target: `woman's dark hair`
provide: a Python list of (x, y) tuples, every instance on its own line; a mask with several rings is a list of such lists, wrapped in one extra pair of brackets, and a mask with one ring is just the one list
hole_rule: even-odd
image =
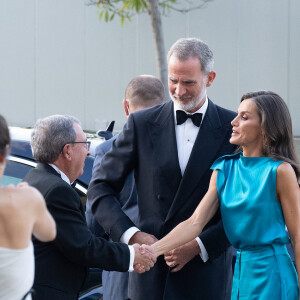
[(263, 154), (271, 157), (277, 160), (282, 160), (291, 164), (296, 174), (297, 179), (299, 180), (300, 174), (300, 168), (295, 149), (292, 128), (292, 123), (290, 114), (287, 106), (283, 99), (276, 93), (269, 91), (260, 91), (256, 92), (252, 92), (242, 95), (241, 102), (247, 99), (251, 99), (255, 103), (259, 117), (260, 117), (263, 134)]
[(8, 126), (6, 121), (4, 117), (1, 114), (0, 117), (0, 154), (6, 155), (7, 153), (7, 147), (10, 143), (10, 139)]

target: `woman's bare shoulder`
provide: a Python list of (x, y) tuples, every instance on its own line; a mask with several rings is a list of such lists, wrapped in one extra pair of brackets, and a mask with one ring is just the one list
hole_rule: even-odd
[(299, 192), (299, 186), (295, 172), (293, 168), (289, 163), (285, 162), (283, 162), (278, 166), (277, 171), (277, 192), (281, 193), (285, 193), (293, 191)]
[(7, 205), (8, 204), (16, 206), (26, 206), (29, 202), (33, 204), (36, 203), (43, 202), (43, 198), (39, 191), (25, 183), (22, 182), (16, 186), (10, 185), (6, 187), (1, 187), (1, 193), (2, 203)]
[(296, 180), (296, 175), (294, 170), (291, 165), (292, 164), (286, 163), (288, 162), (284, 162), (280, 164), (277, 169), (277, 180), (287, 180), (291, 179), (291, 178)]
[(43, 203), (43, 198), (40, 192), (35, 188), (28, 185), (27, 183), (23, 182), (16, 186), (16, 194), (21, 196), (24, 200), (29, 201), (39, 202), (42, 201)]

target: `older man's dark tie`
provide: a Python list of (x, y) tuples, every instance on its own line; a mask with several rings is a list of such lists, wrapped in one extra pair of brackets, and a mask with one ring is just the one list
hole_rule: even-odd
[(70, 184), (72, 188), (74, 188), (75, 190), (76, 185), (76, 181), (74, 181), (74, 182)]
[(177, 110), (176, 113), (176, 117), (177, 125), (181, 125), (182, 124), (189, 118), (190, 118), (195, 126), (199, 127), (201, 123), (202, 117), (202, 113), (188, 114), (181, 110)]

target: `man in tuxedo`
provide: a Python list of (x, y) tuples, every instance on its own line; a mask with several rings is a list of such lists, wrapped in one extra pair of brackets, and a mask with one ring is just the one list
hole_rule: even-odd
[[(126, 117), (128, 118), (129, 114), (139, 110), (151, 107), (163, 103), (165, 98), (164, 91), (164, 87), (161, 81), (156, 77), (149, 75), (141, 75), (132, 79), (127, 86), (125, 93), (125, 97), (122, 103)], [(128, 272), (122, 272), (106, 271), (104, 270), (102, 274), (103, 296), (104, 300), (123, 300), (128, 299)], [(122, 209), (129, 218), (135, 223), (137, 220), (138, 213), (137, 202), (137, 195), (134, 180), (133, 172), (131, 172), (126, 179), (124, 186), (118, 197)], [(93, 172), (99, 168), (103, 157), (111, 148), (114, 141), (117, 137), (117, 135), (96, 147)], [(102, 235), (103, 230), (93, 216), (89, 203), (87, 201), (86, 208), (86, 217), (87, 223), (91, 230), (93, 232), (97, 235)]]
[(49, 211), (55, 220), (57, 227), (57, 238), (52, 242), (41, 242), (33, 238), (35, 257), (35, 279), (34, 283), (35, 299), (42, 300), (74, 300), (78, 298), (79, 289), (83, 286), (89, 267), (99, 267), (109, 270), (127, 271), (132, 269), (135, 264), (135, 270), (142, 272), (149, 269), (153, 264), (150, 254), (141, 255), (137, 244), (132, 247), (119, 243), (109, 242), (92, 234), (87, 226), (84, 213), (84, 209), (79, 196), (71, 185), (83, 172), (85, 158), (90, 154), (89, 149), (90, 145), (77, 119), (69, 116), (54, 115), (37, 121), (32, 133), (31, 144), (34, 158), (38, 163), (35, 169), (29, 171), (24, 180), (39, 190), (44, 197)]
[[(216, 74), (213, 70), (213, 53), (205, 43), (195, 37), (177, 40), (168, 53), (168, 78), (169, 90), (172, 100), (159, 106), (131, 114), (122, 132), (102, 161), (101, 166), (94, 173), (88, 189), (88, 198), (95, 217), (114, 240), (130, 244), (137, 243), (151, 244), (166, 234), (182, 221), (191, 216), (207, 190), (211, 174), (210, 167), (217, 157), (234, 152), (234, 146), (229, 143), (232, 130), (230, 122), (237, 114), (216, 105), (207, 98), (207, 89), (214, 81)], [(136, 276), (129, 276), (129, 297), (134, 300), (188, 299), (215, 300), (230, 299), (232, 276), (232, 251), (224, 231), (219, 210), (197, 239), (167, 253), (163, 257), (159, 257), (155, 266), (150, 272)], [(134, 169), (138, 200), (138, 220), (134, 223), (122, 211), (116, 196), (123, 186), (126, 176)]]

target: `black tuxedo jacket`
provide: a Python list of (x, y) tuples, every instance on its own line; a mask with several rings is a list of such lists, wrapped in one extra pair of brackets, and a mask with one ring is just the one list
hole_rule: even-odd
[(46, 200), (47, 207), (56, 222), (57, 230), (57, 238), (52, 242), (45, 243), (33, 238), (35, 257), (35, 275), (34, 288), (36, 292), (35, 299), (42, 300), (74, 300), (78, 298), (78, 293), (83, 284), (87, 274), (88, 267), (100, 267), (109, 270), (127, 271), (128, 269), (130, 256), (128, 246), (115, 243), (110, 243), (93, 235), (87, 226), (85, 218), (84, 209), (79, 196), (73, 188), (61, 179), (60, 175), (49, 165), (39, 163), (36, 168), (29, 171), (24, 180), (39, 190)]
[[(218, 157), (233, 152), (235, 147), (229, 143), (232, 130), (230, 123), (236, 114), (220, 107), (209, 101), (208, 107), (183, 176), (181, 174), (178, 157), (175, 130), (173, 102), (170, 102), (131, 114), (122, 132), (102, 161), (100, 168), (94, 172), (89, 188), (88, 197), (93, 211), (97, 220), (111, 236), (113, 240), (118, 240), (125, 231), (132, 226), (136, 226), (142, 231), (153, 234), (158, 238), (162, 238), (180, 222), (190, 217), (208, 189), (211, 173), (210, 166)], [(132, 274), (129, 290), (131, 299), (193, 299), (222, 300), (230, 298), (231, 282), (231, 250), (223, 228), (219, 210), (214, 217), (204, 229), (199, 237), (206, 248), (210, 259), (205, 264), (198, 255), (180, 271), (172, 274), (162, 258), (151, 271), (141, 275)], [(123, 213), (115, 195), (122, 189), (126, 176), (134, 168), (138, 199), (139, 216), (136, 225)]]

